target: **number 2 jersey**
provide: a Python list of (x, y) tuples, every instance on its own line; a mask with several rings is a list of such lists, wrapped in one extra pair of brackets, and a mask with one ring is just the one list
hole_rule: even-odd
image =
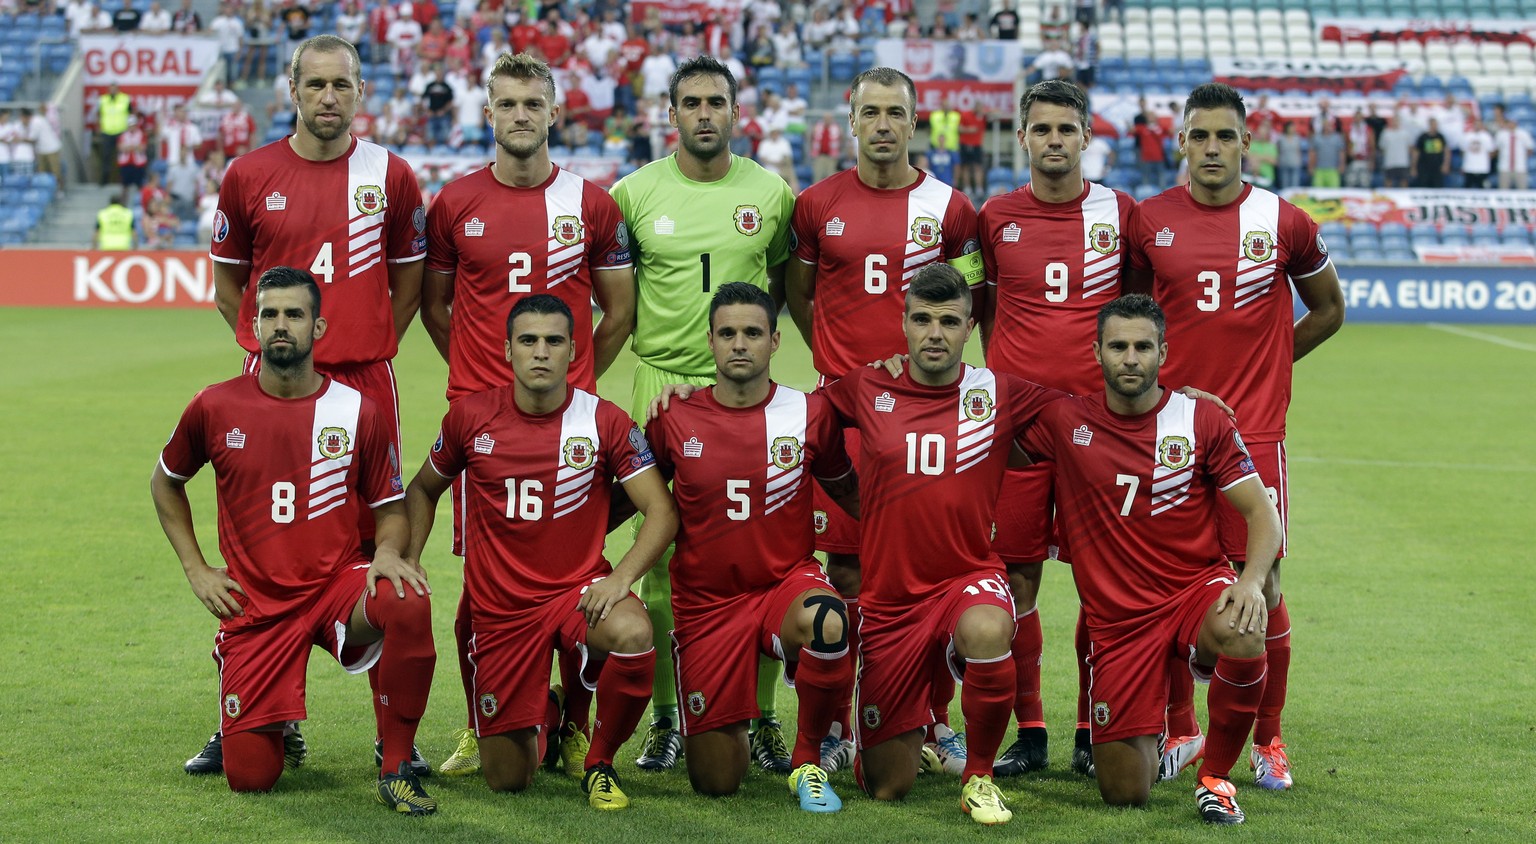
[(907, 371), (895, 380), (882, 369), (859, 368), (818, 391), (835, 409), (845, 425), (860, 429), (860, 486), (862, 582), (859, 601), (863, 607), (880, 611), (898, 610), (931, 597), (944, 582), (967, 574), (998, 571), (1003, 566), (990, 545), (999, 488), (1015, 439), (1048, 404), (1067, 395), (1011, 375), (965, 365), (957, 382), (937, 388), (916, 383)]
[(1071, 548), (1073, 575), (1090, 625), (1098, 627), (1153, 615), (1190, 585), (1208, 579), (1214, 570), (1230, 573), (1218, 543), (1215, 509), (1220, 492), (1247, 478), (1256, 477), (1255, 468), (1232, 421), (1215, 405), (1165, 389), (1158, 406), (1143, 415), (1123, 416), (1110, 411), (1104, 393), (1066, 398), (1047, 407), (1019, 442), (1028, 455), (1055, 463), (1056, 504)]
[(779, 585), (801, 566), (813, 562), (813, 478), (836, 480), (852, 471), (835, 413), (819, 398), (775, 383), (763, 403), (747, 408), (726, 407), (715, 399), (713, 387), (699, 391), (685, 401), (675, 401), (647, 429), (659, 465), (671, 478), (681, 520), (670, 571), (674, 586), (672, 601), (679, 612), (709, 610), (740, 596)]
[(359, 510), (404, 498), (398, 456), (391, 441), (391, 428), (374, 402), (349, 387), (327, 377), (316, 394), (296, 399), (277, 398), (263, 391), (256, 376), (243, 376), (202, 389), (187, 407), (160, 457), (161, 468), (171, 477), (186, 482), (205, 464), (212, 463), (215, 469), (220, 551), (231, 577), (243, 590), (245, 615), (221, 621), (225, 631), (282, 617), (304, 607), (344, 566), (368, 562), (360, 551)]
[(1243, 429), (1254, 442), (1277, 442), (1284, 439), (1286, 414), (1291, 394), (1295, 317), (1289, 279), (1305, 279), (1323, 271), (1330, 261), (1317, 225), (1305, 212), (1271, 192), (1246, 184), (1236, 200), (1224, 206), (1206, 206), (1194, 200), (1186, 186), (1174, 187), (1137, 205), (1126, 240), (1130, 266), (1155, 274), (1153, 294), (1166, 314), (1169, 351), (1159, 379), (1165, 384), (1194, 386), (1219, 396), (1236, 410)]
[(426, 218), (420, 191), (409, 163), (374, 143), (355, 139), (345, 156), (322, 163), (301, 158), (284, 138), (233, 160), (221, 185), (209, 253), (214, 261), (251, 266), (251, 275), (243, 293), (236, 328), (237, 342), (250, 353), (260, 351), (253, 329), (257, 283), (262, 272), (277, 265), (309, 270), (322, 290), (321, 312), (330, 329), (314, 346), (314, 360), (319, 368), (392, 360), (397, 350), (387, 265), (421, 260), (426, 252)]
[(465, 581), (473, 629), (484, 630), (515, 624), (522, 615), (575, 588), (612, 572), (601, 554), (609, 516), (610, 480), (624, 481), (655, 466), (652, 452), (640, 430), (619, 407), (582, 390), (570, 388), (564, 406), (547, 414), (527, 414), (515, 405), (513, 385), (506, 385), (466, 396), (451, 404), (429, 458), (432, 468), (446, 479), (466, 473)]

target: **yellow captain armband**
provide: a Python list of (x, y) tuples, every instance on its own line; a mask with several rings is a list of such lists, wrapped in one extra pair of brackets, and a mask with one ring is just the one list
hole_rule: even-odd
[(967, 253), (953, 259), (948, 260), (947, 263), (962, 274), (968, 286), (976, 286), (984, 282), (984, 266), (982, 256), (979, 251), (968, 251)]

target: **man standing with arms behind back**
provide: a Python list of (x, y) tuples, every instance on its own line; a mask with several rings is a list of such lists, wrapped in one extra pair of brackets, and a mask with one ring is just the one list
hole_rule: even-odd
[[(1257, 471), (1284, 524), (1288, 516), (1285, 427), (1294, 364), (1335, 333), (1345, 318), (1345, 300), (1317, 224), (1305, 213), (1277, 195), (1241, 181), (1242, 158), (1249, 145), (1244, 103), (1237, 90), (1212, 82), (1193, 89), (1186, 102), (1179, 142), (1190, 165), (1190, 184), (1169, 189), (1137, 206), (1126, 240), (1138, 287), (1149, 270), (1153, 295), (1167, 314), (1169, 346), (1182, 349), (1168, 369), (1167, 382), (1195, 384), (1220, 396), (1236, 409)], [(1280, 586), (1279, 559), (1263, 583), (1267, 609), (1268, 682), (1258, 711), (1250, 760), (1260, 788), (1287, 789), (1293, 783), (1280, 727), (1290, 660), (1290, 619)], [(1171, 671), (1166, 746), (1160, 776), (1170, 779), (1200, 756), (1205, 742), (1193, 715), (1193, 681), (1187, 671)], [(1247, 561), (1247, 525), (1235, 508), (1218, 503), (1220, 548), (1241, 573)], [(1308, 312), (1293, 322), (1292, 285)], [(1285, 557), (1285, 532), (1278, 557)]]
[[(320, 35), (300, 43), (290, 62), (289, 94), (297, 112), (294, 134), (235, 159), (225, 175), (213, 224), (212, 245), (216, 306), (247, 353), (246, 372), (254, 373), (260, 369), (259, 345), (253, 332), (256, 292), (252, 279), (273, 266), (305, 267), (318, 281), (328, 304), (330, 338), (317, 350), (315, 369), (361, 392), (379, 405), (398, 453), (400, 442), (398, 400), (391, 360), (419, 305), (426, 219), (417, 182), (409, 164), (380, 146), (351, 136), (348, 130), (366, 92), (355, 47), (335, 36)], [(217, 733), (200, 754), (187, 762), (188, 773), (219, 773), (221, 766)], [(306, 751), (296, 731), (288, 736), (289, 765), (297, 767)], [(371, 519), (364, 511), (359, 528), (366, 551), (372, 540)], [(431, 771), (413, 750), (412, 768), (420, 775)]]
[[(634, 350), (639, 357), (633, 384), (632, 417), (643, 422), (649, 401), (671, 383), (710, 384), (715, 378), (715, 364), (706, 342), (709, 332), (708, 309), (714, 290), (726, 282), (745, 281), (768, 290), (777, 304), (783, 301), (783, 269), (790, 250), (789, 222), (795, 200), (787, 182), (749, 159), (731, 154), (728, 147), (738, 118), (736, 80), (728, 68), (710, 56), (686, 60), (669, 79), (669, 120), (679, 133), (678, 152), (640, 168), (615, 185), (612, 192), (629, 229), (638, 295)], [(681, 751), (676, 694), (668, 633), (673, 628), (668, 573), (669, 551), (641, 582), (641, 596), (651, 617), (658, 653), (652, 720), (638, 764), (649, 770), (671, 769)], [(759, 763), (788, 774), (790, 757), (777, 722), (772, 719), (772, 691), (778, 665), (769, 660), (760, 673), (759, 704), (762, 716), (754, 728), (754, 753)]]

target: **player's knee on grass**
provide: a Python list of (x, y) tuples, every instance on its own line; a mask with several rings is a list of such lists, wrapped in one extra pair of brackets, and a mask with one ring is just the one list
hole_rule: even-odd
[(1124, 740), (1093, 744), (1093, 758), (1096, 778), (1104, 804), (1109, 806), (1138, 807), (1146, 805), (1150, 796), (1150, 790), (1158, 771), (1157, 745), (1155, 736), (1139, 736)]
[(903, 799), (911, 790), (915, 782), (920, 761), (921, 746), (924, 730), (915, 730), (860, 751), (860, 765), (862, 776), (861, 784), (867, 794), (874, 800), (891, 801)]
[(223, 762), (227, 783), (233, 792), (264, 792), (272, 790), (283, 769), (282, 724), (274, 724), (259, 729), (225, 734), (223, 738)]
[(746, 722), (742, 722), (715, 730), (685, 737), (685, 759), (691, 785), (696, 793), (706, 796), (728, 796), (737, 793), (747, 773), (749, 757)]
[(815, 653), (835, 654), (847, 647), (847, 610), (842, 600), (836, 596), (825, 592), (815, 592), (804, 597), (795, 607), (793, 614), (793, 635), (788, 643), (792, 647), (785, 652), (790, 653), (804, 647)]
[(638, 600), (628, 597), (613, 606), (607, 618), (597, 624), (589, 633), (588, 644), (604, 653), (635, 654), (643, 653), (653, 648), (653, 633), (650, 619)]
[(840, 595), (851, 598), (858, 595), (861, 584), (861, 573), (859, 556), (850, 554), (828, 552), (826, 572), (829, 580)]
[(957, 622), (954, 638), (956, 651), (961, 658), (971, 660), (983, 660), (1001, 657), (1009, 652), (1014, 631), (1014, 619), (1011, 614), (997, 606), (977, 605), (965, 610)]
[(1027, 563), (1006, 565), (1006, 571), (1014, 601), (1016, 615), (1021, 615), (1035, 608), (1043, 574), (1043, 563)]
[(534, 773), (540, 763), (536, 729), (528, 728), (498, 735), (479, 738), (482, 772), (488, 787), (495, 792), (521, 792), (532, 784)]

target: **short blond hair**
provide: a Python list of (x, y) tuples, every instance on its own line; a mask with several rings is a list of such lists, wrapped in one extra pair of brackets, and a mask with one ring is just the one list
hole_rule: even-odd
[(504, 52), (498, 56), (487, 78), (486, 89), (488, 103), (493, 97), (492, 88), (496, 79), (502, 77), (527, 81), (539, 80), (543, 82), (545, 93), (550, 105), (556, 105), (556, 87), (551, 70), (545, 62), (525, 52), (515, 54)]

